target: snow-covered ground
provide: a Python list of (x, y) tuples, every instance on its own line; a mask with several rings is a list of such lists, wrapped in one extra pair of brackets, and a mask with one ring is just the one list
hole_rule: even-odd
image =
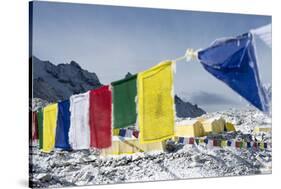
[[(97, 151), (89, 150), (66, 152), (60, 152), (58, 151), (47, 154), (40, 152), (37, 147), (30, 147), (30, 174), (31, 186), (36, 187), (55, 187), (115, 183), (149, 181), (164, 180), (209, 177), (245, 175), (260, 174), (271, 173), (271, 149), (264, 150), (242, 149), (231, 148), (229, 147), (224, 148), (216, 147), (210, 148), (202, 144), (198, 145), (184, 145), (169, 143), (170, 149), (174, 149), (164, 152), (158, 152), (138, 153), (130, 155), (125, 155), (106, 157), (100, 157)], [(238, 132), (224, 133), (207, 137), (212, 138), (238, 139), (238, 138), (263, 140), (267, 142), (271, 142), (271, 133), (253, 133), (254, 127), (271, 127), (271, 118), (256, 110), (250, 109), (242, 109), (238, 110), (233, 109), (225, 111), (207, 114), (203, 117), (216, 117), (220, 116), (234, 123)]]

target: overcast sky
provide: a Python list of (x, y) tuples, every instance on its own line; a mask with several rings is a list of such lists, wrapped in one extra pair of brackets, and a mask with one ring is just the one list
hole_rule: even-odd
[[(235, 36), (247, 32), (251, 29), (271, 23), (271, 17), (265, 16), (233, 14), (171, 10), (121, 7), (63, 3), (35, 2), (33, 12), (33, 55), (43, 60), (48, 60), (55, 64), (68, 63), (73, 60), (80, 64), (82, 68), (96, 73), (103, 85), (124, 77), (127, 72), (136, 73), (145, 70), (166, 59), (174, 59), (184, 55), (186, 48), (205, 48), (216, 38)], [(228, 87), (205, 71), (199, 62), (181, 62), (177, 63), (175, 78), (175, 93), (187, 100), (198, 105), (208, 111), (217, 111), (233, 107), (242, 107), (248, 104)], [(271, 83), (271, 49), (258, 39), (256, 39), (261, 79), (266, 84)]]

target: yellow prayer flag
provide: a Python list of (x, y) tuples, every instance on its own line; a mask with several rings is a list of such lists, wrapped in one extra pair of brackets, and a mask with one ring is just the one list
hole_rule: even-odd
[(48, 153), (53, 150), (55, 143), (55, 136), (57, 121), (57, 103), (55, 104), (49, 105), (43, 109), (43, 146), (42, 151)]
[(113, 136), (119, 136), (119, 133), (120, 129), (118, 128), (113, 128)]
[(227, 145), (227, 140), (221, 140), (221, 147), (226, 147)]
[(173, 84), (173, 67), (174, 62), (170, 61), (164, 61), (155, 66), (150, 69), (145, 71), (138, 74), (137, 82), (138, 92), (138, 125), (140, 129), (140, 143), (150, 143), (159, 142), (165, 140), (174, 136), (174, 107)]
[(261, 142), (260, 145), (260, 149), (263, 150), (264, 150), (264, 142)]
[(200, 138), (199, 141), (200, 144), (202, 144), (206, 141), (204, 141), (205, 139), (204, 138)]

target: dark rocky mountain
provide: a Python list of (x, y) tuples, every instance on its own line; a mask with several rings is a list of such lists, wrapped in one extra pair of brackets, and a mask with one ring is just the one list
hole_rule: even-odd
[(79, 64), (72, 60), (69, 64), (63, 64), (55, 65), (48, 61), (43, 61), (35, 57), (32, 58), (33, 70), (33, 98), (39, 98), (51, 102), (55, 102), (61, 100), (68, 99), (72, 94), (76, 94), (85, 92), (91, 89), (94, 89), (102, 85), (99, 80), (96, 74), (83, 69), (79, 65)]
[[(60, 100), (68, 99), (71, 95), (85, 92), (91, 89), (94, 89), (102, 85), (99, 80), (96, 74), (83, 69), (74, 61), (72, 61), (68, 64), (61, 64), (55, 65), (48, 61), (43, 61), (35, 57), (32, 58), (33, 70), (33, 98), (38, 98), (48, 102), (56, 102)], [(188, 102), (185, 102), (176, 95), (175, 98), (175, 104), (177, 117), (196, 117), (200, 116), (206, 112), (200, 108)], [(125, 77), (128, 77), (132, 75), (129, 71)]]
[(177, 117), (183, 118), (186, 117), (190, 117), (192, 118), (200, 116), (207, 113), (202, 109), (200, 108), (196, 105), (197, 104), (193, 105), (189, 102), (186, 102), (184, 101), (176, 95), (175, 96), (175, 101), (176, 113)]

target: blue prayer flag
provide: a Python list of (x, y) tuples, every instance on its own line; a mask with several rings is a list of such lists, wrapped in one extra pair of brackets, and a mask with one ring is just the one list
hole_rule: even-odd
[(247, 148), (251, 148), (251, 142), (247, 142)]
[(227, 146), (231, 146), (232, 142), (228, 140), (227, 142)]
[(178, 142), (182, 144), (184, 143), (184, 138), (183, 137), (179, 137), (179, 141)]
[(67, 150), (71, 149), (71, 147), (69, 143), (69, 137), (70, 119), (70, 112), (69, 110), (70, 104), (69, 100), (65, 100), (65, 101), (60, 102), (59, 101), (58, 106), (57, 125), (56, 130), (55, 147)]
[(204, 139), (204, 143), (207, 144), (208, 144), (208, 139), (206, 139), (208, 138)]
[(261, 111), (268, 112), (268, 98), (262, 85), (260, 80), (257, 63), (253, 42), (253, 38), (251, 33), (247, 33), (242, 35), (235, 38), (229, 38), (217, 40), (209, 47), (205, 49), (198, 52), (198, 58), (205, 69), (215, 77), (222, 81), (236, 92)]
[(123, 128), (119, 130), (119, 136), (124, 137), (126, 136), (126, 129), (123, 129)]

